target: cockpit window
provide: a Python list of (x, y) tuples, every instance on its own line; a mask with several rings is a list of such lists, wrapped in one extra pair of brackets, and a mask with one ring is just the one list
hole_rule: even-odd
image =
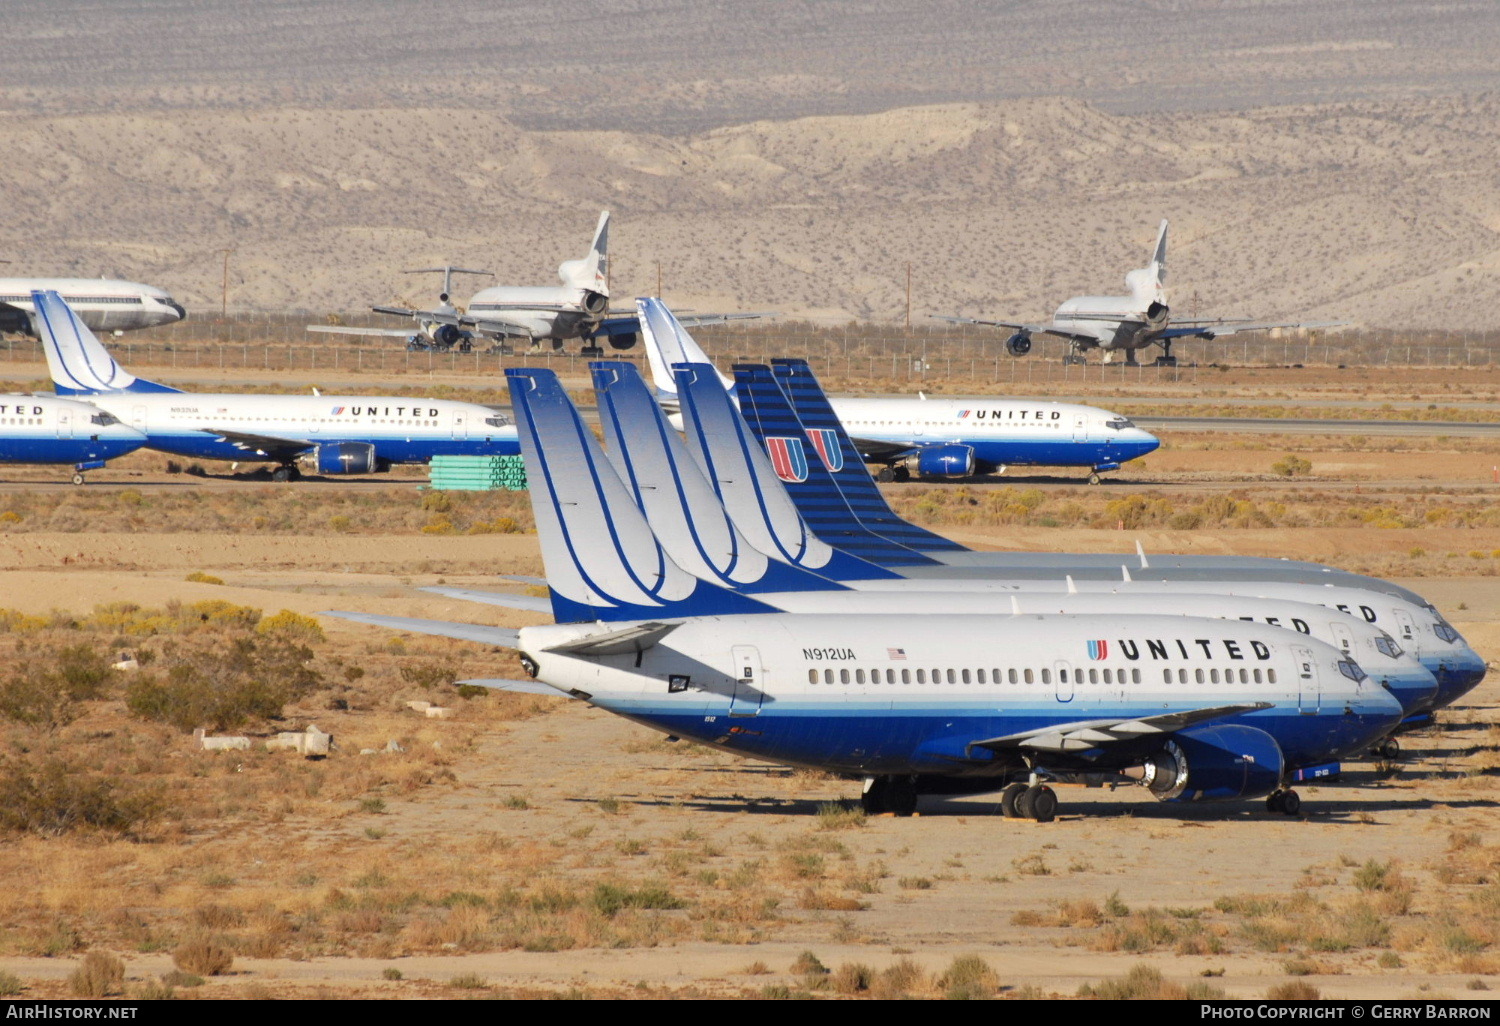
[(484, 424), (494, 427), (504, 427), (509, 425), (509, 421), (505, 417), (498, 415), (486, 417), (484, 420)]
[(1367, 678), (1367, 674), (1362, 669), (1355, 661), (1348, 659), (1338, 661), (1337, 666), (1342, 674), (1349, 679), (1357, 683)]
[(1377, 650), (1384, 655), (1391, 658), (1396, 658), (1402, 655), (1403, 651), (1397, 642), (1390, 636), (1386, 634), (1382, 634), (1376, 638), (1374, 643)]
[(1455, 643), (1461, 639), (1460, 633), (1454, 628), (1443, 620), (1439, 620), (1432, 625), (1434, 632), (1439, 638), (1448, 643)]
[(100, 412), (90, 416), (91, 422), (98, 425), (105, 426), (120, 423), (118, 419), (111, 414), (104, 412)]
[(1125, 417), (1117, 416), (1110, 419), (1105, 422), (1106, 427), (1117, 431), (1135, 427), (1132, 421)]

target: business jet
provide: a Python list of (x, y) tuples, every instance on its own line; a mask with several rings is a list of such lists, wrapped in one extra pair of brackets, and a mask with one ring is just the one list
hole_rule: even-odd
[(92, 330), (119, 333), (174, 323), (187, 317), (186, 310), (161, 288), (133, 282), (109, 279), (27, 278), (0, 278), (0, 333), (35, 335), (32, 319), (35, 310), (31, 294), (38, 291), (50, 291), (62, 296), (82, 322)]
[[(581, 338), (585, 355), (602, 355), (601, 338), (618, 351), (635, 347), (641, 327), (634, 313), (615, 314), (609, 310), (610, 286), (608, 263), (609, 211), (600, 214), (591, 246), (583, 257), (562, 262), (558, 268), (559, 286), (492, 286), (475, 293), (463, 311), (449, 303), (450, 288), (446, 286), (438, 308), (426, 310), (389, 306), (373, 307), (374, 312), (409, 318), (430, 338), (447, 346), (480, 336), (497, 339), (503, 345), (510, 339), (523, 340), (535, 352), (548, 342), (553, 350), (561, 349), (568, 339)], [(694, 314), (686, 319), (695, 325), (765, 317), (765, 313)], [(330, 330), (324, 326), (309, 326), (309, 330)]]
[(435, 455), (515, 455), (519, 450), (514, 426), (486, 406), (413, 396), (284, 396), (187, 393), (135, 376), (120, 366), (57, 293), (33, 293), (36, 326), (58, 394), (89, 403), (145, 434), (150, 449), (193, 458), (272, 463), (272, 479), (285, 482), (302, 476), (298, 461), (305, 460), (319, 474), (380, 473), (399, 463), (425, 463)]
[[(1119, 414), (1090, 406), (1039, 400), (998, 398), (934, 399), (842, 398), (831, 400), (838, 419), (854, 441), (860, 473), (866, 463), (882, 465), (881, 481), (904, 481), (914, 477), (953, 480), (1021, 465), (1088, 467), (1090, 484), (1098, 484), (1100, 475), (1159, 448), (1159, 440)], [(658, 298), (637, 299), (638, 315), (655, 386), (669, 404), (675, 395), (673, 364), (711, 362), (683, 324)], [(721, 374), (720, 381), (729, 389), (734, 380)]]
[(75, 485), (84, 484), (86, 471), (103, 468), (108, 460), (124, 455), (144, 446), (148, 440), (144, 434), (122, 423), (110, 413), (86, 403), (42, 395), (0, 395), (0, 464), (72, 464), (74, 469), (72, 480)]
[[(864, 778), (864, 808), (910, 815), (920, 795), (1000, 790), (1006, 814), (1046, 822), (1056, 816), (1057, 796), (1044, 781), (1117, 780), (1142, 784), (1160, 801), (1199, 801), (1267, 797), (1269, 808), (1295, 815), (1301, 800), (1288, 785), (1296, 776), (1365, 748), (1401, 720), (1401, 706), (1344, 653), (1313, 639), (1259, 623), (1162, 616), (787, 613), (688, 573), (668, 556), (642, 517), (617, 516), (599, 496), (624, 494), (624, 485), (600, 456), (552, 467), (538, 438), (558, 421), (550, 412), (533, 416), (530, 394), (562, 392), (548, 372), (507, 371), (523, 450), (536, 485), (531, 493), (556, 624), (518, 630), (360, 614), (332, 614), (385, 627), (490, 641), (518, 648), (531, 681), (478, 681), (498, 688), (566, 694), (675, 737), (685, 737), (746, 757)], [(579, 419), (564, 435), (591, 444)]]
[(1149, 264), (1124, 276), (1129, 296), (1076, 296), (1061, 303), (1049, 324), (1040, 324), (941, 316), (936, 319), (957, 323), (1002, 327), (1015, 330), (1004, 343), (1011, 356), (1023, 356), (1031, 352), (1033, 335), (1044, 334), (1064, 339), (1069, 345), (1064, 362), (1085, 362), (1085, 352), (1098, 348), (1107, 363), (1122, 353), (1126, 365), (1138, 364), (1137, 351), (1155, 345), (1163, 350), (1154, 362), (1163, 367), (1177, 364), (1171, 345), (1180, 338), (1212, 339), (1237, 333), (1283, 328), (1294, 329), (1338, 326), (1341, 322), (1257, 323), (1244, 319), (1171, 320), (1165, 289), (1168, 220), (1162, 220)]

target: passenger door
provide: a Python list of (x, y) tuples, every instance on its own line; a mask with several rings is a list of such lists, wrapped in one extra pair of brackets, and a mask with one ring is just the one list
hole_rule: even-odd
[(1296, 663), (1299, 691), (1299, 712), (1304, 715), (1316, 715), (1320, 710), (1321, 692), (1318, 667), (1312, 651), (1302, 646), (1291, 646)]
[(754, 717), (760, 712), (763, 695), (761, 688), (763, 671), (756, 646), (741, 645), (732, 647), (731, 653), (733, 672), (735, 676), (733, 696), (731, 700), (729, 714), (736, 717)]

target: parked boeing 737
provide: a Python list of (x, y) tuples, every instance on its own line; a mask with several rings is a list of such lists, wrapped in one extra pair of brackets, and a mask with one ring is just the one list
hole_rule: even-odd
[[(1198, 801), (1269, 797), (1276, 810), (1295, 813), (1301, 801), (1287, 786), (1298, 774), (1363, 749), (1399, 722), (1401, 706), (1345, 654), (1312, 638), (1263, 624), (1169, 616), (785, 613), (687, 572), (666, 554), (575, 412), (571, 422), (559, 416), (561, 387), (550, 371), (510, 370), (509, 377), (556, 625), (524, 628), (512, 635), (532, 682), (480, 682), (534, 691), (538, 683), (653, 728), (751, 758), (813, 768), (863, 779), (866, 809), (910, 814), (919, 795), (1002, 789), (1005, 812), (1047, 822), (1056, 813), (1056, 795), (1044, 781), (1116, 780), (1140, 783), (1161, 801)], [(454, 637), (510, 639), (506, 630), (354, 613), (357, 621)], [(570, 459), (552, 463), (545, 434), (568, 438)]]
[[(874, 398), (841, 398), (831, 400), (837, 416), (854, 442), (861, 464), (881, 464), (880, 479), (902, 481), (913, 477), (959, 479), (1016, 466), (1042, 465), (1089, 468), (1089, 483), (1098, 484), (1100, 474), (1157, 449), (1160, 441), (1119, 414), (1086, 405), (1008, 398), (938, 399)], [(660, 299), (637, 299), (639, 318), (655, 385), (668, 401), (676, 392), (671, 367), (679, 363), (711, 363), (702, 349)], [(719, 375), (727, 389), (732, 379)]]
[(1130, 296), (1077, 296), (1064, 301), (1057, 309), (1050, 324), (1037, 324), (943, 316), (936, 319), (957, 323), (1002, 327), (1015, 330), (1005, 343), (1011, 356), (1023, 356), (1031, 351), (1033, 334), (1045, 334), (1065, 339), (1070, 347), (1064, 361), (1083, 363), (1085, 351), (1098, 347), (1107, 363), (1123, 352), (1126, 365), (1138, 364), (1137, 350), (1159, 344), (1163, 353), (1154, 361), (1159, 365), (1175, 365), (1172, 342), (1181, 338), (1211, 339), (1236, 333), (1283, 328), (1308, 328), (1334, 326), (1341, 322), (1297, 323), (1256, 323), (1246, 320), (1209, 319), (1172, 322), (1165, 292), (1168, 221), (1162, 220), (1149, 264), (1124, 276)]
[(110, 413), (86, 403), (42, 395), (0, 395), (0, 463), (39, 464), (72, 464), (74, 471), (72, 478), (74, 484), (83, 484), (85, 471), (102, 468), (106, 461), (143, 447), (148, 442), (144, 434), (122, 423)]
[(34, 293), (36, 324), (57, 393), (93, 404), (146, 435), (149, 449), (193, 458), (274, 463), (273, 479), (284, 481), (299, 478), (298, 460), (306, 459), (320, 475), (384, 472), (397, 463), (425, 463), (434, 455), (513, 455), (519, 450), (514, 426), (491, 409), (475, 404), (417, 397), (363, 396), (287, 396), (186, 393), (133, 375), (120, 366), (56, 293)]

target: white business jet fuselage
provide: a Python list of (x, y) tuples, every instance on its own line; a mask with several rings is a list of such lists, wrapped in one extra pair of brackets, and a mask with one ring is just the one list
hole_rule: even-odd
[(151, 285), (112, 279), (26, 278), (0, 278), (0, 332), (33, 334), (30, 316), (34, 313), (32, 291), (50, 291), (58, 293), (86, 326), (95, 331), (123, 332), (173, 323), (184, 319), (187, 311), (164, 290)]

